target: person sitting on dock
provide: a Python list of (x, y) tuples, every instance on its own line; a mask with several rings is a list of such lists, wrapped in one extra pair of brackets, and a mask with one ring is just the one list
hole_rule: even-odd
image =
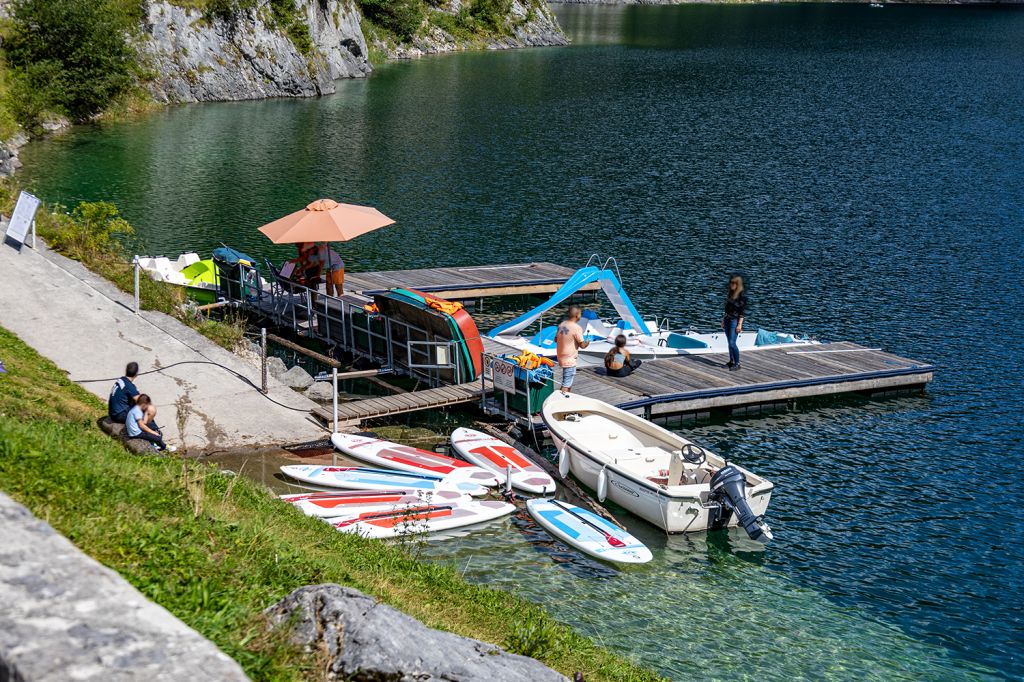
[(556, 333), (556, 352), (558, 363), (562, 369), (561, 390), (564, 394), (570, 393), (576, 372), (579, 349), (586, 348), (590, 343), (584, 339), (583, 330), (578, 323), (582, 313), (581, 308), (575, 304), (568, 308), (567, 312)]
[(614, 347), (607, 352), (604, 359), (605, 368), (609, 376), (621, 378), (628, 376), (643, 363), (639, 360), (633, 360), (629, 352), (626, 348), (627, 338), (621, 334), (616, 337)]
[(135, 405), (140, 393), (133, 382), (138, 374), (139, 368), (137, 362), (129, 362), (126, 367), (124, 376), (115, 381), (108, 398), (108, 415), (111, 421), (116, 423), (125, 424), (129, 411)]
[(148, 395), (140, 393), (135, 404), (128, 413), (127, 419), (125, 423), (128, 438), (138, 438), (152, 443), (157, 450), (174, 452), (176, 448), (168, 445), (164, 442), (162, 432), (155, 423), (156, 409)]

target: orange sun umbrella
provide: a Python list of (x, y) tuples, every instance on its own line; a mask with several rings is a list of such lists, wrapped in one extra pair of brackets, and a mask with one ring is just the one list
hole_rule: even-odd
[(348, 204), (342, 204), (329, 199), (321, 199), (309, 204), (306, 208), (264, 225), (259, 230), (276, 244), (307, 242), (324, 242), (347, 241), (366, 233), (396, 222), (374, 208)]

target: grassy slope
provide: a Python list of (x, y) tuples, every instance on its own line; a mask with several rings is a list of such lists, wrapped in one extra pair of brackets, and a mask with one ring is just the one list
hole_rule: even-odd
[(93, 421), (104, 412), (98, 400), (66, 379), (61, 371), (0, 327), (0, 355), (10, 374), (0, 376), (0, 488), (58, 529), (89, 554), (120, 573), (136, 587), (215, 642), (257, 679), (300, 679), (313, 673), (312, 662), (284, 642), (283, 636), (265, 635), (258, 613), (300, 585), (328, 582), (350, 585), (378, 597), (436, 627), (497, 643), (517, 639), (535, 647), (539, 658), (568, 675), (581, 669), (588, 680), (654, 680), (655, 675), (599, 648), (567, 628), (556, 624), (539, 608), (504, 592), (467, 584), (451, 567), (416, 562), (403, 548), (340, 533), (283, 505), (258, 484), (221, 475), (212, 467), (180, 459), (136, 458), (99, 432)]

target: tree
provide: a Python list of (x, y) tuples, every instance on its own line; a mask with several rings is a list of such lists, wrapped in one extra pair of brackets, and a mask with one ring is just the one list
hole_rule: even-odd
[(140, 4), (123, 0), (14, 0), (10, 6), (11, 19), (8, 34), (4, 39), (2, 49), (15, 83), (15, 91), (34, 104), (21, 115), (31, 118), (43, 114), (39, 109), (44, 106), (82, 122), (93, 116), (132, 87), (139, 72), (139, 54), (131, 38), (138, 26)]

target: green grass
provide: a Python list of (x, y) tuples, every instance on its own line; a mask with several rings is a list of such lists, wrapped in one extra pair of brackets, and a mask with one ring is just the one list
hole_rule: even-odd
[(546, 663), (568, 675), (581, 670), (588, 680), (656, 680), (651, 672), (609, 652), (552, 619), (544, 610), (505, 592), (465, 583), (453, 567), (417, 561), (402, 547), (343, 534), (284, 505), (261, 486), (242, 477), (229, 477), (197, 461), (129, 455), (121, 446), (100, 433), (93, 422), (104, 413), (101, 403), (9, 332), (0, 327), (0, 354), (10, 374), (0, 375), (0, 488), (44, 519), (89, 554), (122, 575), (137, 588), (203, 634), (238, 661), (255, 680), (295, 680), (314, 675), (314, 662), (288, 643), (282, 632), (268, 634), (259, 613), (265, 608), (301, 585), (331, 582), (358, 588), (435, 627), (534, 653)]

